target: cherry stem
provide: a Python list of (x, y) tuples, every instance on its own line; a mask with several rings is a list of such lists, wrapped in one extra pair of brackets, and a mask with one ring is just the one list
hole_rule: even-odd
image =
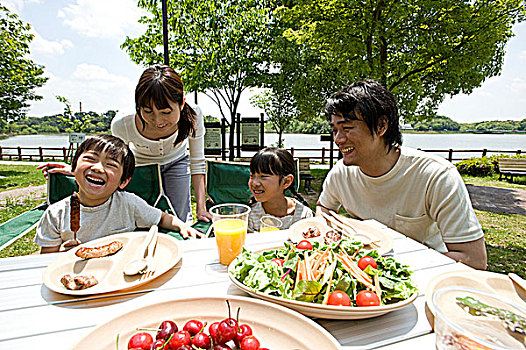
[(230, 325), (231, 321), (230, 323), (231, 317), (231, 310), (229, 300), (226, 300), (226, 301), (228, 308), (228, 316), (229, 322), (228, 322)]
[(239, 323), (240, 325), (239, 320), (240, 307), (238, 307), (237, 311), (236, 320), (238, 324), (238, 331), (240, 330)]
[(203, 326), (202, 327), (198, 333), (202, 333), (204, 330), (207, 324), (207, 322), (204, 322)]
[(161, 329), (145, 328), (136, 328), (136, 331), (160, 331)]

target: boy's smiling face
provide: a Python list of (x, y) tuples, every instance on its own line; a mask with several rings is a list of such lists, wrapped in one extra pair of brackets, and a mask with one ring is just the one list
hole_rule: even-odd
[(75, 179), (79, 186), (79, 195), (81, 203), (85, 206), (96, 206), (103, 203), (119, 188), (124, 188), (129, 181), (129, 179), (121, 183), (121, 179), (123, 171), (123, 167), (120, 159), (116, 159), (105, 152), (97, 152), (93, 150), (88, 150), (82, 153), (78, 159), (74, 172)]

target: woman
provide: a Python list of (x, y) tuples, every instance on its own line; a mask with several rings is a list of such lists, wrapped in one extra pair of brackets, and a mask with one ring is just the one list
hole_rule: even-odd
[(185, 102), (183, 84), (182, 80), (172, 67), (161, 65), (156, 65), (145, 70), (140, 78), (135, 91), (135, 103), (136, 113), (131, 115), (118, 115), (112, 121), (111, 128), (112, 134), (121, 138), (129, 145), (136, 158), (137, 165), (156, 163), (161, 164), (161, 173), (164, 191), (170, 200), (179, 218), (184, 221), (192, 220), (190, 201), (190, 179), (191, 177), (196, 199), (196, 212), (198, 220), (210, 221), (211, 215), (207, 212), (205, 204), (205, 175), (204, 136), (205, 132), (203, 116), (198, 108), (194, 109)]
[[(205, 130), (203, 117), (199, 108), (193, 108), (185, 102), (183, 84), (180, 77), (173, 68), (163, 65), (156, 65), (145, 70), (141, 76), (135, 90), (135, 114), (127, 115), (118, 115), (112, 120), (111, 127), (112, 134), (121, 138), (127, 143), (135, 156), (137, 165), (160, 164), (163, 187), (165, 193), (170, 200), (178, 216), (184, 223), (192, 220), (190, 200), (190, 177), (193, 186), (196, 199), (196, 210), (197, 220), (210, 221), (212, 216), (207, 212), (205, 204), (205, 172), (204, 139)], [(47, 177), (47, 171), (67, 173), (68, 168), (58, 164), (48, 164), (39, 167)]]

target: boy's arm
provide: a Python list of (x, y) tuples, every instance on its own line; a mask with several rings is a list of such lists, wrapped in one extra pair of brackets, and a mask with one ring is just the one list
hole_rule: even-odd
[(163, 212), (159, 224), (159, 226), (165, 229), (172, 230), (179, 230), (182, 237), (186, 239), (190, 236), (194, 238), (198, 237), (202, 237), (202, 233), (196, 230), (189, 225), (183, 222), (177, 217)]
[(59, 252), (60, 246), (54, 246), (52, 247), (41, 247), (40, 254), (44, 254), (51, 253)]

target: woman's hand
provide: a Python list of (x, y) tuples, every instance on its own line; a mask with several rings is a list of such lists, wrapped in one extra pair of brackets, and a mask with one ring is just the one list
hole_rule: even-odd
[(51, 173), (61, 173), (65, 175), (72, 176), (73, 174), (70, 165), (63, 163), (47, 163), (39, 166), (35, 169), (41, 169), (43, 174), (46, 179), (48, 179), (48, 174)]

